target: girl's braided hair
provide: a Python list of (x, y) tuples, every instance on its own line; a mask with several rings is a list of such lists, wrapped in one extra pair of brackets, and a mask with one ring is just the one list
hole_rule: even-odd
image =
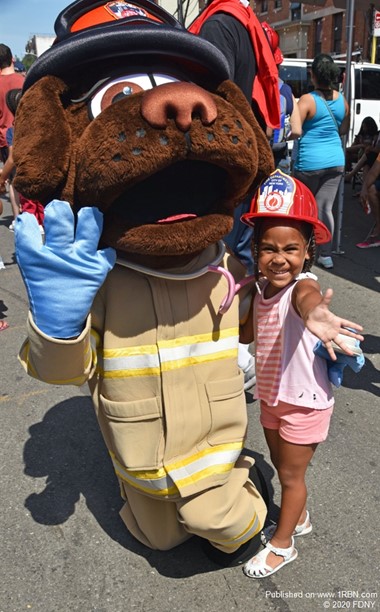
[[(300, 222), (301, 228), (300, 228), (308, 244), (309, 259), (305, 259), (302, 272), (309, 272), (314, 264), (316, 259), (316, 244), (314, 230), (311, 224), (304, 222)], [(262, 224), (257, 220), (255, 220), (252, 242), (251, 246), (254, 264), (254, 274), (257, 280), (259, 279), (261, 273), (258, 266), (258, 250), (261, 234)]]

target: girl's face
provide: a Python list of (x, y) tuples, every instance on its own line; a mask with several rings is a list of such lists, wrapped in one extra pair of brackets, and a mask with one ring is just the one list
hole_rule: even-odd
[(303, 268), (305, 259), (309, 259), (310, 256), (307, 250), (308, 246), (306, 239), (301, 230), (301, 225), (298, 221), (278, 220), (265, 220), (262, 225), (260, 234), (258, 250), (258, 264), (260, 272), (267, 278), (270, 284), (268, 288), (268, 297), (273, 296), (292, 282), (297, 275), (301, 273)]

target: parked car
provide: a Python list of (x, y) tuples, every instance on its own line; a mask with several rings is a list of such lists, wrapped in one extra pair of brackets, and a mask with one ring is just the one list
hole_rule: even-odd
[[(363, 119), (367, 116), (372, 116), (380, 128), (380, 65), (362, 62), (358, 63), (353, 62), (351, 65), (351, 94), (347, 96), (351, 109), (351, 117), (350, 128), (347, 138), (347, 146), (350, 146), (355, 136), (359, 131)], [(294, 95), (297, 100), (300, 96), (313, 90), (313, 86), (311, 82), (310, 73), (312, 59), (292, 58), (285, 58), (279, 69), (280, 78), (291, 86)], [(336, 64), (340, 67), (340, 77), (336, 87), (342, 92), (344, 82), (346, 67), (346, 62), (341, 60), (334, 60)]]

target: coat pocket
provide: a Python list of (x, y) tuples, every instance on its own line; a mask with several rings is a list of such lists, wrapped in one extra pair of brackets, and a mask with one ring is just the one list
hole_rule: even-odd
[(238, 375), (232, 378), (223, 380), (213, 381), (206, 384), (206, 390), (209, 402), (211, 417), (211, 428), (207, 438), (209, 443), (213, 445), (244, 440), (246, 434), (248, 419), (243, 383), (243, 373), (240, 371)]
[(164, 438), (162, 412), (160, 399), (156, 397), (126, 402), (117, 402), (109, 400), (100, 395), (100, 406), (108, 426), (112, 446), (112, 450), (122, 465), (131, 470), (145, 470), (156, 469), (162, 465), (163, 442)]

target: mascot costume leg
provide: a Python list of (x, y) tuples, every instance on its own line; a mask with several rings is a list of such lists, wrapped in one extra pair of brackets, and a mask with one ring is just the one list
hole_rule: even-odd
[(237, 366), (239, 318), (246, 314), (245, 299), (236, 290), (244, 284), (245, 268), (226, 252), (222, 239), (232, 228), (234, 207), (273, 170), (271, 150), (243, 94), (229, 79), (227, 60), (210, 43), (186, 31), (171, 15), (149, 0), (123, 1), (76, 0), (56, 18), (56, 43), (31, 66), (15, 121), (16, 188), (27, 197), (41, 201), (45, 207), (45, 243), (33, 216), (24, 213), (17, 218), (15, 235), (17, 259), (29, 297), (28, 337), (19, 354), (27, 373), (47, 383), (73, 385), (89, 384), (99, 424), (126, 502), (120, 513), (128, 529), (140, 542), (153, 549), (168, 550), (195, 534), (204, 539), (206, 553), (222, 566), (239, 564), (255, 552), (267, 511), (252, 469), (255, 460), (244, 449), (247, 419), (242, 373)]

